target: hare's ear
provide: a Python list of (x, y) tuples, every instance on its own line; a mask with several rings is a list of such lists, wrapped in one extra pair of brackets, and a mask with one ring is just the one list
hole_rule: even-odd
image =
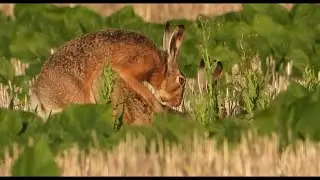
[(216, 65), (215, 72), (214, 70), (213, 76), (213, 80), (215, 80), (221, 75), (223, 68), (223, 66), (221, 62), (219, 60)]
[(184, 32), (185, 28), (184, 25), (178, 25), (174, 30), (171, 35), (170, 39), (169, 40), (169, 48), (168, 46), (169, 54), (170, 56), (174, 57), (176, 56), (178, 52), (184, 37)]
[(163, 37), (163, 49), (169, 53), (169, 39), (171, 38), (170, 25), (168, 21), (165, 26), (165, 29)]

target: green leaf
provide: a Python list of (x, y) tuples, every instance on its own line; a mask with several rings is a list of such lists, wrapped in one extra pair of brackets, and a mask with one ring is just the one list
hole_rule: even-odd
[[(23, 62), (31, 63), (39, 60), (44, 60), (49, 54), (50, 50), (50, 46), (46, 40), (48, 38), (45, 33), (34, 33), (26, 31), (20, 31), (22, 32), (18, 32), (12, 41), (9, 47), (10, 50), (12, 55), (13, 56), (17, 58)], [(22, 45), (27, 43), (27, 46)]]
[(252, 24), (253, 22), (254, 15), (256, 14), (256, 10), (251, 6), (253, 5), (247, 4), (243, 4), (242, 7), (243, 7), (241, 13), (240, 11), (241, 17), (242, 19), (249, 24)]
[(12, 170), (12, 175), (15, 176), (60, 176), (60, 170), (58, 166), (55, 161), (54, 157), (50, 150), (48, 146), (48, 142), (46, 138), (41, 138), (34, 146), (30, 147), (26, 147), (22, 154), (20, 155), (13, 165)]
[(82, 28), (82, 34), (84, 34), (102, 29), (104, 26), (104, 19), (99, 14), (92, 10), (84, 6), (76, 6), (71, 9), (67, 11), (66, 12), (64, 18), (64, 22), (67, 27), (73, 24), (76, 25), (75, 27), (78, 29)]
[(315, 51), (315, 53), (311, 55), (310, 60), (310, 65), (317, 71), (319, 71), (320, 69), (320, 44), (316, 44), (314, 47)]
[(264, 15), (258, 14), (254, 16), (253, 28), (258, 35), (266, 39), (270, 48), (271, 48), (271, 55), (273, 56), (277, 63), (279, 63), (283, 61), (290, 48), (291, 43), (292, 39), (291, 40), (290, 35), (281, 24), (277, 23), (270, 18), (271, 17)]
[(106, 18), (106, 24), (108, 27), (119, 28), (124, 28), (133, 30), (137, 30), (142, 27), (140, 25), (144, 23), (142, 18), (136, 15), (132, 6), (125, 6), (118, 11), (114, 13)]
[(7, 84), (9, 80), (12, 81), (15, 74), (15, 70), (13, 65), (10, 60), (1, 59), (0, 57), (0, 64), (1, 62), (0, 71), (0, 83), (2, 83)]
[(157, 131), (158, 132), (163, 135), (163, 138), (170, 141), (174, 142), (179, 141), (177, 142), (181, 142), (187, 137), (191, 139), (195, 132), (200, 133), (205, 132), (204, 126), (200, 123), (196, 121), (193, 121), (174, 113), (164, 113), (166, 114), (158, 113), (160, 114), (155, 114), (152, 120), (153, 121), (153, 125), (152, 125)]
[(58, 6), (51, 4), (15, 4), (14, 9), (14, 15), (16, 19), (26, 19), (32, 15), (38, 15), (43, 12), (52, 10), (57, 9), (61, 9), (61, 7), (59, 8)]
[(294, 49), (300, 49), (309, 56), (313, 53), (313, 46), (316, 42), (317, 35), (314, 29), (306, 28), (303, 24), (299, 24), (295, 23), (286, 28), (287, 31), (290, 36), (291, 44), (291, 48)]
[(250, 16), (252, 17), (256, 14), (263, 14), (268, 16), (274, 20), (276, 22), (282, 24), (287, 24), (291, 22), (291, 17), (290, 19), (289, 11), (284, 7), (279, 4), (246, 4), (244, 5), (243, 6), (243, 11), (244, 11), (246, 16), (252, 15)]
[(300, 23), (308, 27), (305, 28), (313, 28), (318, 25), (320, 24), (319, 22), (320, 16), (320, 9), (318, 5), (310, 4), (295, 4), (292, 9), (291, 11), (292, 13), (293, 19), (296, 23), (300, 24)]
[(108, 144), (109, 140), (106, 136), (110, 136), (114, 132), (112, 123), (111, 114), (111, 106), (105, 104), (95, 105), (97, 104), (83, 105), (71, 104), (62, 111), (62, 112), (51, 115), (47, 122), (47, 129), (45, 130), (50, 137), (50, 143), (53, 147), (55, 152), (64, 148), (71, 147), (74, 143), (78, 144), (80, 148), (84, 148), (94, 144), (94, 140), (92, 137), (92, 132), (95, 131), (99, 140), (99, 145), (104, 147), (107, 146), (111, 146)]
[(210, 57), (212, 57), (217, 60), (222, 62), (224, 66), (224, 70), (227, 72), (231, 72), (232, 65), (237, 62), (240, 61), (240, 57), (237, 52), (233, 50), (228, 50), (230, 49), (221, 46), (218, 46), (214, 47), (210, 47), (209, 51)]
[(41, 61), (37, 61), (39, 62), (32, 63), (31, 62), (26, 70), (26, 75), (30, 77), (30, 78), (34, 77), (38, 74), (40, 73), (41, 69), (41, 68), (43, 64)]
[(33, 113), (27, 111), (17, 110), (12, 110), (1, 108), (0, 109), (0, 158), (3, 157), (5, 149), (8, 148), (12, 150), (12, 145), (15, 143), (19, 145), (20, 146), (25, 146), (27, 143), (29, 138), (34, 137), (42, 133), (41, 128), (43, 125), (43, 123), (40, 118)]
[(257, 130), (258, 128), (259, 132), (265, 133), (269, 134), (277, 130), (277, 125), (276, 118), (278, 115), (274, 110), (274, 109), (269, 107), (269, 108), (264, 109), (259, 112), (256, 113), (254, 117), (253, 125)]
[(236, 42), (236, 38), (238, 34), (238, 29), (236, 29), (239, 23), (237, 22), (226, 22), (226, 23), (216, 26), (210, 31), (213, 33), (209, 34), (212, 36), (212, 40), (216, 41), (217, 44), (220, 44), (225, 46), (233, 50), (236, 50), (237, 47)]
[(226, 140), (230, 143), (231, 147), (234, 147), (240, 142), (241, 138), (241, 134), (247, 130), (248, 130), (249, 125), (248, 121), (235, 118), (236, 117), (232, 117), (225, 119), (222, 121), (220, 121), (206, 125), (206, 129), (208, 129), (211, 136), (217, 140), (218, 144), (218, 145), (222, 145), (223, 141)]
[[(21, 4), (15, 6), (15, 14), (16, 12), (15, 20), (18, 27), (14, 32), (24, 32), (21, 34), (28, 34), (28, 36), (32, 36), (34, 34), (43, 34), (43, 33), (47, 36), (45, 39), (48, 46), (45, 48), (54, 48), (59, 45), (63, 42), (73, 37), (77, 32), (74, 27), (78, 27), (79, 32), (81, 32), (79, 26), (79, 22), (74, 22), (69, 21), (65, 25), (65, 18), (68, 12), (72, 12), (72, 8), (68, 7), (59, 7), (55, 5), (50, 5), (28, 4), (29, 5)], [(72, 27), (71, 32), (69, 27)]]
[(275, 35), (279, 34), (283, 34), (284, 30), (283, 26), (281, 24), (277, 23), (270, 17), (266, 15), (261, 14), (257, 14), (254, 16), (253, 23), (253, 28), (259, 35), (264, 36), (270, 38)]
[(14, 32), (14, 27), (15, 25), (13, 21), (7, 17), (1, 12), (0, 13), (0, 21), (1, 25), (0, 34), (0, 58), (4, 58), (9, 59), (11, 58), (11, 54), (9, 49), (9, 45), (11, 41), (11, 37)]
[(14, 84), (18, 87), (23, 87), (27, 85), (29, 80), (31, 79), (27, 76), (23, 75), (16, 75), (18, 76), (14, 76), (13, 79), (13, 84)]
[(305, 68), (309, 63), (309, 58), (302, 50), (298, 49), (291, 49), (288, 54), (287, 57), (288, 59), (293, 61), (293, 66), (297, 68), (302, 72), (303, 72)]

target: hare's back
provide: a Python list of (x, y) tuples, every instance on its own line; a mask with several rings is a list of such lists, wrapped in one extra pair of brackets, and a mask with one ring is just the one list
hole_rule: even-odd
[(56, 50), (54, 54), (49, 57), (44, 66), (44, 70), (46, 68), (54, 69), (52, 68), (63, 70), (72, 74), (80, 74), (87, 73), (84, 71), (90, 71), (90, 69), (96, 69), (97, 65), (101, 64), (103, 60), (110, 58), (114, 55), (116, 47), (121, 47), (126, 49), (125, 45), (132, 46), (142, 47), (145, 49), (158, 51), (156, 45), (147, 37), (140, 33), (132, 31), (119, 29), (107, 29), (83, 35), (77, 38), (71, 40), (67, 42), (61, 46)]
[(106, 30), (99, 31), (95, 34), (106, 41), (106, 43), (130, 43), (138, 45), (145, 45), (149, 47), (153, 47), (156, 48), (156, 46), (152, 40), (144, 35), (138, 32), (133, 31), (129, 30), (121, 29), (104, 29)]

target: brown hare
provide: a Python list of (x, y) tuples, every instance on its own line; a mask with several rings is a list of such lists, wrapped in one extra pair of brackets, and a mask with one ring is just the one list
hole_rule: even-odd
[(84, 35), (69, 41), (57, 49), (55, 53), (50, 56), (44, 64), (31, 90), (31, 108), (35, 110), (42, 117), (47, 117), (50, 112), (54, 113), (60, 111), (68, 104), (74, 103), (78, 104), (97, 103), (98, 97), (96, 92), (99, 87), (99, 81), (104, 67), (110, 65), (115, 72), (135, 91), (151, 106), (154, 112), (164, 112), (165, 108), (148, 89), (142, 82), (146, 81), (159, 91), (161, 101), (165, 102), (174, 107), (179, 106), (182, 101), (186, 80), (184, 75), (180, 71), (178, 67), (177, 58), (180, 47), (184, 38), (184, 25), (179, 25), (172, 28), (167, 22), (165, 29), (163, 39), (163, 48), (158, 48), (150, 39), (143, 35), (132, 31), (116, 29), (108, 29), (95, 32)]
[[(151, 106), (147, 104), (147, 103), (141, 96), (131, 89), (125, 81), (120, 78), (116, 78), (112, 96), (113, 109), (112, 113), (113, 119), (121, 114), (123, 115), (123, 119), (125, 123), (129, 124), (138, 125), (151, 124), (152, 122), (153, 112)], [(188, 79), (188, 81), (197, 79), (201, 79), (202, 83), (200, 84), (205, 87), (206, 81), (204, 74), (204, 61), (201, 59), (198, 74), (195, 78)], [(219, 77), (222, 71), (222, 62), (218, 61), (214, 72), (212, 77), (214, 81)], [(180, 112), (175, 110), (168, 106), (165, 105), (166, 111), (180, 115), (184, 117), (188, 118), (188, 112)], [(170, 86), (170, 84), (167, 85)]]
[[(126, 124), (135, 125), (147, 125), (152, 123), (153, 111), (151, 106), (144, 100), (142, 96), (137, 93), (121, 78), (116, 78), (115, 83), (112, 94), (112, 103), (113, 109), (112, 113), (113, 121), (122, 114), (123, 120)], [(167, 113), (168, 112), (175, 113), (184, 116), (188, 114), (176, 111), (168, 106), (164, 106)]]
[[(199, 94), (206, 93), (208, 90), (208, 83), (205, 72), (205, 64), (203, 59), (201, 59), (198, 67), (199, 67), (196, 77), (188, 80), (187, 83), (192, 90), (195, 91), (192, 93), (201, 93)], [(217, 79), (219, 78), (222, 72), (223, 68), (222, 62), (214, 60), (215, 63), (216, 61), (216, 67), (212, 75), (213, 85), (215, 84)]]

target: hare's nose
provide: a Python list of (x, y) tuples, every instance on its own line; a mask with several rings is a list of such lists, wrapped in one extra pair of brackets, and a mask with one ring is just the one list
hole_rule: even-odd
[(178, 76), (177, 79), (177, 81), (181, 86), (185, 84), (185, 78), (182, 76)]

